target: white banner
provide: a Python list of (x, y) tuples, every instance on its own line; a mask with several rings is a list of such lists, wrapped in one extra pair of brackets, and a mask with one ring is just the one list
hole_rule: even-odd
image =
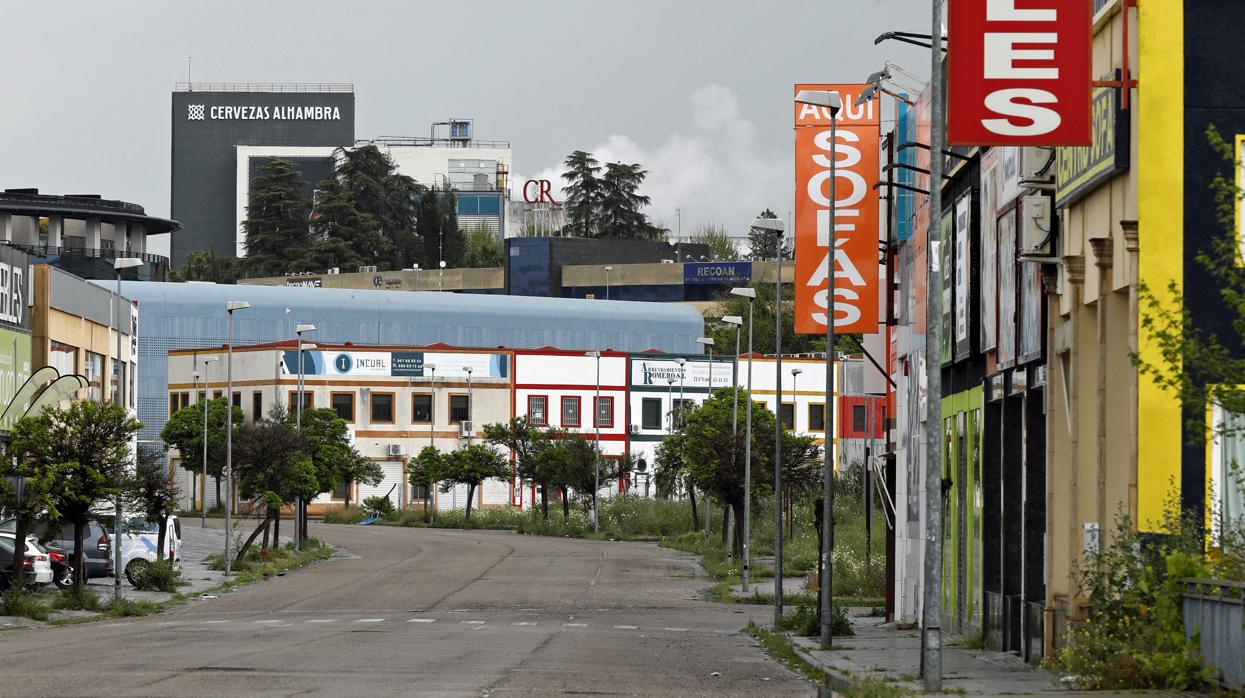
[[(710, 386), (710, 362), (703, 360), (690, 360), (681, 366), (672, 359), (642, 359), (632, 359), (632, 385), (643, 385), (666, 386), (671, 378), (678, 385), (681, 378), (684, 388), (706, 388)], [(730, 387), (732, 383), (732, 363), (725, 361), (714, 361), (712, 365), (712, 388)]]

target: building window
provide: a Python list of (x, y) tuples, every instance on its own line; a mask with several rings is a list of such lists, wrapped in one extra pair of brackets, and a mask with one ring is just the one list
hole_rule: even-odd
[(782, 403), (780, 407), (780, 412), (779, 417), (784, 428), (790, 430), (795, 430), (795, 403)]
[(263, 400), (261, 391), (253, 391), (252, 396), (252, 421), (258, 421), (262, 420), (264, 416), (263, 411)]
[(468, 395), (459, 394), (450, 396), (450, 419), (451, 423), (460, 423), (466, 421), (470, 421), (470, 409)]
[(1210, 473), (1210, 484), (1212, 520), (1212, 540), (1221, 545), (1224, 532), (1238, 529), (1245, 521), (1245, 474), (1242, 470), (1245, 466), (1245, 415), (1228, 410), (1215, 403), (1212, 414), (1212, 431)]
[(561, 398), (561, 425), (564, 427), (576, 427), (580, 426), (580, 398), (576, 396), (565, 396)]
[(351, 483), (345, 479), (341, 479), (337, 483), (332, 491), (331, 498), (337, 500), (344, 500), (348, 498), (350, 494)]
[(370, 403), (370, 418), (373, 423), (394, 423), (394, 394), (374, 392), (371, 396)]
[(809, 432), (825, 432), (825, 404), (809, 404), (808, 409)]
[(614, 424), (614, 397), (601, 397), (595, 399), (596, 426), (604, 428), (612, 428)]
[(861, 404), (852, 405), (852, 431), (857, 434), (863, 435), (867, 428), (867, 409), (865, 405)]
[(214, 390), (213, 393), (213, 399), (217, 399), (222, 397), (223, 395), (223, 391), (221, 390)]
[(103, 395), (103, 371), (104, 359), (103, 355), (94, 352), (86, 351), (85, 376), (87, 380), (88, 395), (88, 399), (98, 402)]
[(348, 422), (355, 422), (355, 412), (354, 393), (350, 392), (333, 392), (330, 397), (331, 407), (338, 417)]
[(417, 423), (431, 423), (433, 419), (433, 396), (430, 394), (414, 394), (412, 397), (412, 422)]
[(76, 347), (58, 342), (52, 341), (49, 347), (49, 365), (59, 371), (60, 375), (71, 375), (77, 373), (76, 359), (78, 351)]
[(682, 429), (688, 412), (696, 406), (695, 400), (675, 398), (672, 402), (672, 423), (674, 428), (678, 429)]
[[(298, 410), (299, 404), (298, 391), (290, 391), (288, 399), (288, 408), (291, 415), (295, 414)], [(312, 392), (308, 391), (302, 391), (302, 410), (308, 410), (313, 409), (314, 403), (314, 397)]]
[(232, 406), (240, 410), (242, 409), (242, 393), (239, 391), (232, 393)]
[(547, 403), (547, 397), (543, 396), (528, 396), (528, 421), (533, 426), (548, 426)]
[(646, 430), (658, 430), (662, 429), (662, 402), (660, 398), (643, 398), (641, 404), (641, 427)]
[(111, 365), (111, 399), (114, 403), (124, 405), (123, 397), (123, 389), (125, 385), (125, 366), (123, 362), (114, 359), (110, 361)]
[(179, 410), (189, 405), (190, 392), (181, 391), (183, 392), (170, 392), (169, 397), (169, 413), (170, 417)]

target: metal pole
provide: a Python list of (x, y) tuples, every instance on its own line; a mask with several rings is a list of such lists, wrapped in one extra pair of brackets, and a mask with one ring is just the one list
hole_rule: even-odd
[[(114, 549), (114, 599), (119, 601), (122, 597), (121, 580), (123, 574), (121, 546), (121, 527), (123, 518), (121, 484), (123, 477), (123, 472), (119, 471), (117, 475), (118, 490), (115, 496)], [(121, 296), (121, 271), (117, 269), (116, 276), (117, 285), (116, 298), (110, 299), (109, 326), (109, 331), (113, 331), (114, 325), (119, 325), (116, 317), (116, 306)], [(117, 326), (117, 349), (114, 361), (115, 373), (120, 376), (119, 362), (121, 357), (121, 332)], [(104, 392), (104, 376), (100, 376), (101, 388), (101, 405), (107, 402)], [(115, 389), (120, 393), (120, 385), (114, 385)]]
[(754, 361), (752, 357), (753, 343), (753, 309), (754, 299), (750, 298), (748, 319), (749, 333), (748, 400), (746, 410), (745, 454), (743, 520), (742, 544), (742, 583), (741, 587), (744, 592), (748, 592), (750, 559), (749, 544), (750, 533), (751, 453), (751, 444), (752, 410), (753, 401), (752, 394), (752, 369)]
[[(435, 449), (435, 417), (436, 387), (435, 374), (436, 366), (431, 366), (430, 371), (432, 380), (431, 387), (430, 424), (429, 446)], [(432, 516), (435, 518), (436, 509), (438, 505), (434, 495), (435, 489), (435, 481), (429, 481), (425, 494), (427, 500), (431, 502)]]
[[(736, 325), (736, 350), (733, 362), (733, 373), (732, 377), (733, 387), (732, 426), (732, 470), (737, 456), (738, 391), (739, 385), (738, 381), (741, 325)], [(727, 554), (728, 560), (733, 560), (734, 544), (733, 545), (735, 513), (732, 505), (727, 510)]]
[(828, 228), (829, 238), (826, 260), (827, 268), (827, 289), (825, 393), (825, 405), (823, 409), (824, 429), (823, 500), (822, 515), (823, 529), (821, 557), (823, 562), (820, 595), (820, 617), (819, 640), (822, 648), (831, 647), (833, 576), (831, 567), (833, 546), (834, 446), (834, 414), (837, 407), (834, 403), (834, 330), (835, 321), (836, 231), (837, 113), (831, 117), (831, 141), (835, 150), (830, 159)]
[[(710, 523), (712, 508), (711, 502), (708, 491), (704, 491), (704, 507), (705, 511), (704, 530), (704, 543), (708, 543), (710, 532)], [(709, 345), (709, 360), (708, 399), (712, 399), (713, 393), (713, 344)]]
[[(298, 335), (298, 399), (296, 407), (296, 431), (301, 436), (301, 418), (304, 401), (304, 367), (303, 344), (300, 331)], [(300, 548), (301, 509), (301, 497), (296, 495), (294, 513), (294, 527), (293, 543), (296, 550)], [(280, 540), (274, 540), (276, 547), (280, 548)], [(279, 510), (276, 517), (280, 518)]]
[(783, 547), (782, 524), (783, 501), (782, 488), (782, 438), (783, 434), (782, 413), (783, 380), (782, 367), (782, 291), (781, 282), (782, 260), (782, 235), (780, 231), (777, 242), (775, 264), (776, 275), (775, 284), (775, 319), (776, 423), (774, 461), (775, 541), (774, 556), (774, 621), (776, 625), (783, 615)]
[(231, 565), (232, 507), (233, 503), (232, 492), (232, 363), (232, 310), (227, 310), (227, 349), (226, 432), (227, 436), (225, 478), (226, 483), (225, 528), (224, 574), (228, 576), (231, 572)]
[(472, 370), (467, 369), (468, 399), (467, 421), (469, 426), (467, 438), (467, 445), (470, 446), (472, 442), (472, 437), (474, 430), (474, 424), (472, 423), (473, 407)]
[(944, 121), (942, 75), (942, 0), (932, 0), (931, 53), (931, 118), (929, 196), (929, 209), (927, 235), (928, 277), (926, 296), (926, 334), (925, 353), (927, 384), (925, 502), (925, 536), (922, 623), (922, 672), (925, 692), (938, 692), (942, 690), (941, 643), (940, 615), (942, 538), (941, 531), (941, 369), (940, 360), (942, 300), (942, 279), (935, 240), (941, 228), (941, 189), (943, 165)]
[(208, 441), (208, 412), (210, 404), (207, 398), (209, 391), (209, 384), (207, 372), (209, 364), (206, 360), (203, 364), (204, 370), (204, 382), (203, 397), (199, 398), (196, 386), (196, 398), (201, 400), (204, 414), (202, 444), (202, 470), (201, 497), (202, 501), (201, 510), (201, 528), (206, 528), (206, 510), (207, 463)]
[(593, 407), (594, 415), (595, 437), (594, 476), (593, 514), (594, 533), (599, 532), (599, 506), (598, 501), (600, 489), (599, 483), (600, 477), (600, 422), (599, 418), (600, 394), (600, 352), (598, 351), (596, 357), (596, 397)]

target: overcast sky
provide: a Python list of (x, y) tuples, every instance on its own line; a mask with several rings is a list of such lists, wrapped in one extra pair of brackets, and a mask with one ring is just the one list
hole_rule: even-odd
[(449, 117), (473, 117), (479, 138), (511, 141), (515, 180), (555, 174), (558, 163), (573, 149), (591, 150), (602, 160), (637, 161), (649, 170), (650, 216), (674, 230), (679, 207), (684, 234), (711, 220), (740, 233), (762, 207), (786, 216), (792, 205), (792, 83), (860, 81), (890, 59), (922, 76), (928, 75), (928, 51), (891, 41), (875, 47), (873, 37), (887, 30), (929, 32), (929, 2), (921, 0), (822, 0), (815, 2), (736, 0), (563, 0), (478, 0), (474, 2), (330, 2), (318, 0), (102, 3), (58, 1), (7, 4), (0, 54), (6, 67), (0, 131), (0, 188), (36, 187), (47, 193), (96, 193), (141, 204), (153, 215), (169, 215), (170, 95), (175, 82), (187, 80), (187, 56), (192, 56), (193, 81), (248, 82), (350, 82), (356, 87), (356, 136), (426, 135), (431, 122)]

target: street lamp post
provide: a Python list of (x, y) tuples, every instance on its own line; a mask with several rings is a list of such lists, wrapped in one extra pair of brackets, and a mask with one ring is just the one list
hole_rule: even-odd
[(742, 551), (742, 562), (741, 585), (742, 591), (747, 592), (749, 585), (750, 550), (749, 541), (750, 534), (751, 448), (752, 404), (752, 368), (754, 362), (752, 358), (753, 340), (753, 307), (756, 296), (755, 289), (748, 287), (732, 288), (731, 293), (748, 299), (749, 359), (747, 382), (748, 400), (746, 407), (745, 451), (743, 526), (741, 545)]
[[(202, 360), (203, 366), (204, 388), (201, 401), (204, 415), (202, 438), (202, 457), (201, 510), (201, 528), (206, 528), (206, 500), (208, 440), (209, 427), (208, 418), (210, 403), (208, 399), (209, 391), (208, 368), (210, 364), (218, 361), (220, 357), (206, 357)], [(199, 394), (196, 390), (196, 400)]]
[(782, 513), (783, 508), (781, 467), (782, 455), (782, 394), (782, 281), (781, 276), (784, 223), (780, 218), (756, 218), (751, 226), (755, 229), (767, 230), (776, 233), (775, 259), (775, 371), (776, 381), (774, 463), (775, 520), (774, 569), (774, 621), (776, 625), (783, 614), (783, 556)]
[[(714, 338), (700, 337), (697, 342), (708, 349), (709, 362), (708, 371), (708, 399), (711, 399), (713, 394), (713, 356)], [(708, 542), (710, 531), (710, 523), (712, 508), (710, 504), (709, 494), (706, 490), (704, 493), (704, 508), (705, 512), (704, 531), (703, 537), (706, 544)]]
[[(830, 157), (829, 164), (828, 221), (827, 228), (829, 236), (826, 259), (827, 294), (826, 329), (825, 342), (826, 346), (825, 425), (823, 480), (823, 498), (822, 519), (825, 532), (822, 538), (823, 577), (820, 590), (820, 624), (819, 641), (823, 648), (831, 647), (832, 597), (833, 576), (831, 566), (834, 530), (832, 515), (834, 490), (833, 431), (835, 406), (833, 402), (834, 382), (833, 362), (834, 352), (833, 343), (835, 319), (835, 283), (836, 271), (834, 261), (836, 246), (836, 195), (837, 157)], [(837, 142), (837, 115), (842, 109), (842, 99), (837, 91), (801, 90), (795, 98), (796, 103), (818, 106), (829, 111), (832, 148)], [(937, 214), (931, 214), (931, 220), (937, 220)]]
[(599, 483), (600, 477), (600, 421), (599, 417), (600, 401), (600, 363), (601, 355), (600, 351), (590, 351), (585, 355), (595, 358), (596, 370), (596, 387), (595, 400), (593, 406), (593, 417), (595, 433), (594, 478), (593, 515), (594, 533), (599, 532), (599, 509), (598, 500), (600, 489)]
[(467, 375), (468, 396), (467, 415), (467, 424), (468, 428), (467, 441), (469, 447), (472, 442), (472, 438), (474, 430), (474, 424), (472, 420), (473, 409), (472, 375), (473, 369), (469, 366), (463, 368)]
[[(117, 335), (116, 354), (113, 360), (116, 377), (114, 387), (120, 403), (124, 408), (124, 387), (121, 382), (121, 364), (122, 334), (120, 330), (120, 318), (114, 318), (116, 307), (121, 298), (121, 290), (122, 272), (126, 269), (142, 266), (143, 262), (140, 258), (121, 258), (114, 259), (113, 268), (116, 275), (116, 298), (110, 299), (109, 314), (109, 332), (115, 327)], [(115, 512), (114, 531), (114, 598), (120, 600), (122, 596), (121, 586), (122, 568), (121, 539), (121, 529), (123, 514), (121, 484), (123, 473), (119, 470), (117, 474), (118, 488), (114, 503)], [(104, 388), (105, 382), (102, 374), (100, 378), (101, 388), (100, 402), (104, 404), (107, 400)]]
[[(435, 375), (437, 366), (434, 364), (425, 364), (424, 368), (430, 372), (431, 378), (431, 392), (429, 422), (430, 427), (429, 438), (429, 448), (435, 448), (435, 420), (436, 414), (435, 410), (436, 398), (436, 380)], [(430, 481), (427, 486), (425, 494), (425, 498), (426, 504), (432, 503), (431, 510), (435, 517), (436, 505), (433, 494), (435, 487), (435, 482)]]
[(610, 300), (610, 272), (613, 272), (614, 267), (608, 265), (604, 267), (606, 284), (605, 291), (606, 289), (606, 300)]
[[(738, 405), (738, 359), (740, 352), (740, 333), (743, 323), (742, 316), (724, 316), (721, 321), (736, 326), (736, 334), (735, 357), (733, 361), (732, 372), (733, 401), (732, 410), (732, 448), (731, 455), (733, 468), (737, 454), (736, 444), (737, 440)], [(727, 553), (728, 559), (733, 559), (734, 545), (733, 546), (735, 513), (733, 507), (728, 507), (727, 514)]]
[[(305, 400), (304, 377), (304, 350), (309, 349), (315, 349), (317, 345), (304, 343), (302, 338), (303, 332), (310, 332), (316, 329), (315, 324), (307, 324), (299, 323), (296, 328), (298, 346), (297, 350), (298, 356), (298, 384), (297, 388), (298, 400), (296, 406), (296, 431), (301, 435), (301, 418)], [(296, 550), (301, 548), (302, 508), (301, 495), (295, 497), (294, 518), (294, 529), (293, 542)], [(275, 541), (279, 549), (281, 542)]]
[(442, 259), (439, 263), (438, 278), (438, 290), (439, 292), (443, 291), (443, 272), (446, 266), (446, 262)]
[(227, 382), (226, 397), (227, 401), (226, 418), (226, 465), (225, 469), (226, 491), (225, 526), (224, 574), (228, 576), (231, 572), (231, 560), (232, 514), (233, 501), (232, 492), (232, 379), (232, 336), (233, 316), (235, 311), (250, 308), (250, 303), (243, 300), (227, 301), (226, 307), (227, 315)]

